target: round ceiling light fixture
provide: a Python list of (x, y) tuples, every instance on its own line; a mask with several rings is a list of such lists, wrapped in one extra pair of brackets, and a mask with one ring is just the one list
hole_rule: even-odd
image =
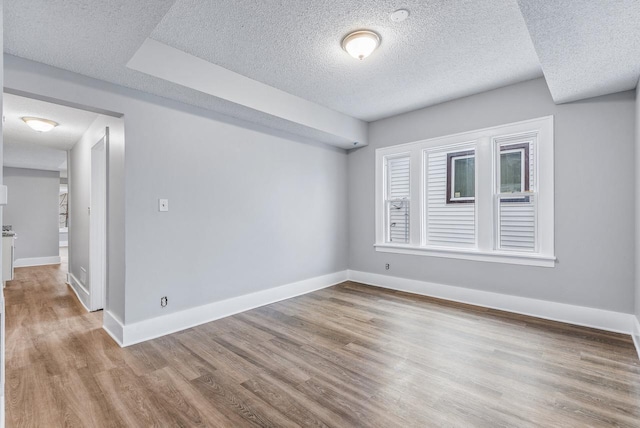
[(367, 57), (379, 46), (381, 41), (379, 36), (375, 32), (368, 30), (359, 30), (349, 34), (343, 39), (342, 44), (343, 49), (353, 57), (357, 59), (362, 60)]
[(58, 123), (47, 119), (32, 117), (22, 117), (22, 119), (29, 127), (38, 132), (48, 132), (59, 125)]

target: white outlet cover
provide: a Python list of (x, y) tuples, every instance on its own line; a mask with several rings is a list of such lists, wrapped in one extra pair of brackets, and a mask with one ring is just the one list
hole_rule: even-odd
[(158, 208), (160, 212), (165, 212), (169, 211), (169, 200), (167, 199), (159, 199)]

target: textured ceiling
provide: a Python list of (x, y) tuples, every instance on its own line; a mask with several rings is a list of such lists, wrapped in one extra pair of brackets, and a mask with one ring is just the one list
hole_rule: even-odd
[[(186, 0), (14, 0), (4, 4), (5, 49), (7, 53), (179, 101), (318, 141), (333, 142), (334, 136), (126, 68), (126, 63), (149, 37), (259, 81), (346, 114), (369, 121), (540, 76), (543, 71), (556, 100), (562, 101), (632, 88), (638, 79), (638, 0), (561, 1), (520, 0), (521, 13), (517, 0), (368, 0), (280, 1), (230, 0), (206, 1)], [(377, 31), (382, 36), (382, 47), (364, 62), (355, 61), (340, 49), (340, 39), (349, 31), (364, 27)], [(406, 21), (397, 24), (388, 19), (391, 11), (403, 7), (412, 13)]]
[[(369, 121), (513, 83), (541, 76), (540, 66), (515, 0), (487, 0), (409, 1), (367, 0), (283, 1), (278, 2), (225, 0), (206, 2), (195, 0), (178, 0), (151, 34), (152, 38), (246, 76), (349, 115)], [(362, 63), (352, 58), (341, 49), (340, 41), (348, 32), (362, 28), (372, 29), (382, 37), (381, 47)], [(393, 23), (389, 14), (399, 7), (410, 9), (410, 16), (405, 22)]]
[(331, 143), (343, 143), (334, 136), (284, 120), (184, 87), (126, 68), (126, 64), (168, 11), (174, 0), (16, 0), (4, 3), (4, 51), (9, 54), (50, 65), (56, 67), (203, 108), (269, 128), (304, 137), (310, 140)]
[(556, 102), (567, 102), (635, 88), (640, 75), (640, 0), (582, 0), (560, 1), (518, 0), (522, 12), (542, 66), (551, 93)]

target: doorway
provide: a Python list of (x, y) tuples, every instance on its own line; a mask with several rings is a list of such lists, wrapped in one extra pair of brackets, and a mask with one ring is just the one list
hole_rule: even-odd
[[(4, 159), (4, 175), (17, 176), (23, 181), (8, 185), (9, 199), (5, 211), (17, 238), (15, 242), (18, 269), (31, 269), (37, 266), (49, 266), (56, 271), (52, 277), (65, 279), (58, 284), (61, 292), (72, 291), (87, 311), (97, 311), (106, 307), (108, 283), (107, 210), (108, 157), (109, 149), (109, 125), (114, 126), (119, 137), (124, 128), (122, 119), (86, 109), (41, 99), (37, 96), (23, 93), (9, 93), (5, 91), (3, 103), (6, 120), (3, 129), (5, 154)], [(22, 175), (28, 176), (30, 186), (40, 193), (30, 199), (26, 197), (27, 193)], [(39, 118), (49, 129), (31, 128), (25, 118)], [(41, 177), (53, 177), (51, 186), (45, 188)], [(32, 206), (34, 200), (43, 203), (46, 199), (46, 208)], [(28, 174), (18, 174), (11, 169), (27, 170)], [(22, 270), (27, 277), (30, 271)], [(7, 281), (7, 287), (11, 287), (11, 281)]]

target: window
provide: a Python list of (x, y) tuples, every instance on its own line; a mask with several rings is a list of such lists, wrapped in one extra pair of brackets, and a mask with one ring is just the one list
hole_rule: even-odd
[(497, 216), (498, 248), (504, 250), (534, 252), (536, 248), (536, 215), (537, 207), (534, 193), (531, 186), (533, 181), (534, 161), (530, 154), (534, 145), (532, 141), (522, 142), (523, 138), (516, 137), (496, 140), (499, 156), (497, 180)]
[(409, 243), (409, 223), (410, 171), (410, 157), (405, 155), (392, 157), (386, 159), (386, 187), (385, 214), (387, 226), (386, 241), (396, 243)]
[(64, 229), (68, 228), (69, 217), (68, 206), (68, 184), (60, 184), (59, 201), (59, 229)]
[(449, 153), (447, 156), (447, 203), (473, 203), (475, 196), (475, 152), (472, 150), (463, 152)]
[[(517, 193), (528, 192), (530, 189), (530, 143), (519, 144), (506, 144), (500, 146), (500, 160), (499, 164), (500, 178), (500, 186), (499, 193)], [(504, 200), (504, 202), (524, 202), (528, 200), (527, 196), (522, 198), (516, 198), (509, 200)]]
[(553, 117), (546, 117), (537, 119), (401, 145), (376, 150), (376, 190), (376, 225), (376, 251), (553, 267), (555, 263), (554, 244), (553, 143)]

